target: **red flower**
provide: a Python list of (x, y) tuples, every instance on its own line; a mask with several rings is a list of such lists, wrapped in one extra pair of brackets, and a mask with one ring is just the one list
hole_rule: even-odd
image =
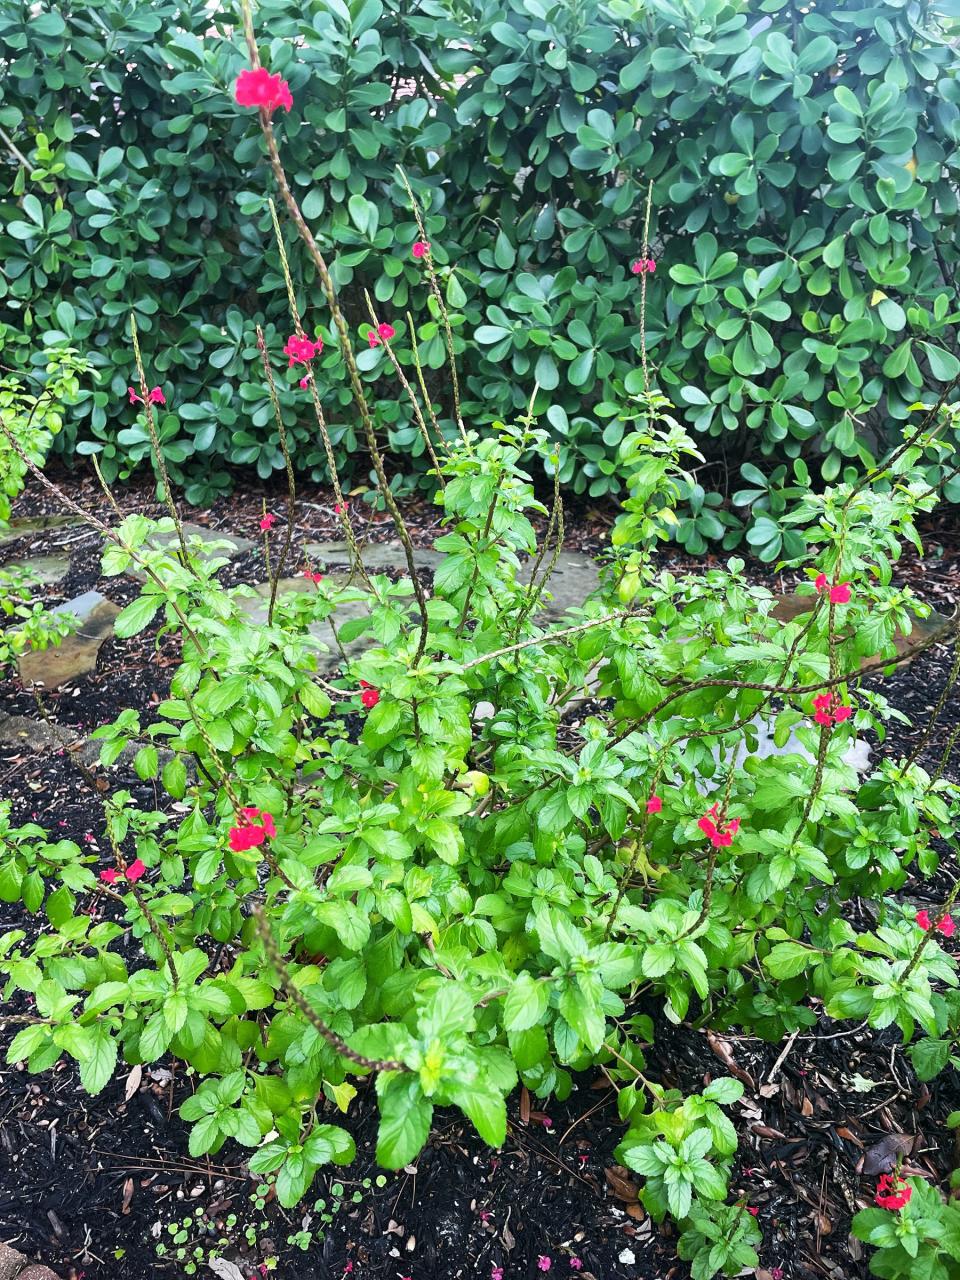
[(368, 686), (361, 692), (361, 703), (366, 709), (371, 709), (377, 705), (380, 699), (380, 692), (375, 688)]
[(344, 515), (347, 511), (347, 504), (344, 502), (339, 502), (334, 505), (334, 513), (338, 515)]
[(314, 341), (297, 335), (290, 335), (282, 352), (289, 357), (288, 367), (292, 367), (296, 362), (308, 364), (311, 360), (320, 355), (323, 349), (323, 340), (319, 338)]
[(703, 833), (708, 838), (715, 848), (728, 847), (732, 844), (732, 838), (739, 831), (741, 819), (733, 819), (726, 823), (721, 823), (718, 804), (714, 804), (703, 817), (698, 820), (698, 826)]
[(395, 336), (396, 332), (395, 328), (388, 323), (381, 323), (378, 327), (378, 333), (381, 338), (385, 340), (390, 340)]
[(756, 1218), (759, 1213), (759, 1208), (752, 1206), (747, 1206), (747, 1210), (750, 1214)]
[[(937, 931), (948, 937), (952, 937), (956, 930), (956, 924), (950, 915), (946, 915), (937, 926)], [(915, 918), (918, 925), (924, 932), (929, 932), (933, 925), (928, 911), (924, 909), (917, 912)]]
[[(829, 601), (834, 604), (844, 604), (849, 602), (851, 598), (851, 586), (847, 583), (833, 585), (829, 587)], [(828, 581), (825, 574), (821, 571), (815, 579), (815, 587), (818, 592), (822, 592), (828, 588)]]
[(879, 1207), (894, 1210), (898, 1210), (904, 1207), (912, 1197), (913, 1188), (902, 1179), (899, 1174), (889, 1175), (883, 1174), (878, 1180), (875, 1202)]
[(412, 255), (415, 259), (419, 260), (425, 257), (429, 251), (430, 247), (429, 242), (417, 241), (412, 245)]
[(825, 693), (817, 696), (813, 699), (814, 714), (813, 718), (816, 723), (826, 727), (847, 720), (852, 714), (853, 710), (851, 706), (841, 704), (839, 698), (836, 694)]
[[(166, 400), (161, 388), (158, 386), (150, 390), (147, 395), (146, 402), (154, 404), (166, 405)], [(133, 387), (128, 387), (129, 400), (130, 404), (139, 403), (146, 403), (143, 399), (136, 391)]]
[(109, 869), (99, 872), (100, 879), (106, 883), (113, 884), (119, 879), (125, 878), (132, 883), (140, 879), (145, 873), (147, 869), (146, 865), (138, 858), (132, 862), (125, 872), (114, 869)]
[(302, 389), (306, 389), (309, 384), (309, 376), (304, 376), (306, 377), (301, 378), (299, 384)]
[(317, 584), (323, 580), (323, 574), (306, 569), (304, 572), (304, 576), (310, 581), (315, 584)]
[(262, 531), (269, 531), (276, 522), (277, 518), (275, 514), (267, 513), (261, 520), (259, 526)]
[[(262, 844), (266, 838), (273, 838), (277, 835), (273, 816), (254, 807), (246, 807), (240, 810), (240, 820), (237, 825), (231, 828), (229, 834), (230, 849), (235, 852), (245, 851)], [(258, 818), (261, 820), (259, 825), (253, 821)]]
[(656, 269), (656, 262), (652, 259), (644, 259), (642, 258), (635, 261), (631, 266), (631, 272), (635, 275), (642, 275), (648, 273), (653, 274)]
[(282, 79), (279, 73), (273, 74), (262, 68), (242, 70), (237, 79), (234, 90), (235, 99), (239, 106), (260, 108), (270, 115), (280, 106), (289, 112), (293, 104), (288, 82)]
[(374, 349), (380, 345), (380, 339), (375, 331), (371, 329), (367, 336), (368, 343), (370, 349)]
[(647, 814), (654, 814), (659, 813), (662, 809), (662, 800), (658, 795), (654, 794), (649, 797), (647, 804)]

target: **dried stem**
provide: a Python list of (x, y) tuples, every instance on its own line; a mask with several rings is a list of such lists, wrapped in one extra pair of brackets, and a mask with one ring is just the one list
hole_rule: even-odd
[(322, 1020), (295, 985), (291, 974), (282, 958), (269, 926), (262, 906), (258, 905), (253, 908), (255, 925), (264, 947), (268, 961), (276, 972), (286, 995), (327, 1043), (343, 1057), (366, 1069), (374, 1071), (406, 1071), (404, 1064), (398, 1061), (370, 1059), (356, 1052)]

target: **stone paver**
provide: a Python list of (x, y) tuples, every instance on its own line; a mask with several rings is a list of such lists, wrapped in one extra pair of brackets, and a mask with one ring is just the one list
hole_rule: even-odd
[(29, 573), (39, 585), (48, 585), (59, 581), (66, 576), (70, 565), (70, 556), (64, 553), (13, 559), (0, 566), (0, 570), (20, 570)]
[(0, 1244), (0, 1280), (14, 1280), (27, 1264), (28, 1260), (25, 1256), (6, 1244)]
[(28, 535), (84, 525), (85, 521), (78, 516), (66, 515), (56, 516), (17, 517), (4, 524), (0, 524), (0, 546), (1, 546)]
[[(232, 544), (233, 550), (226, 549), (206, 550), (202, 548), (195, 553), (202, 562), (218, 557), (226, 556), (230, 558), (244, 553), (255, 545), (251, 538), (225, 531), (209, 528), (185, 521), (182, 528), (189, 550), (192, 538), (196, 536), (204, 545), (220, 541), (227, 541)], [(179, 540), (175, 530), (153, 533), (146, 543), (147, 549), (179, 549)], [(128, 575), (138, 581), (144, 581), (147, 575), (140, 570), (131, 568)]]
[(18, 661), (19, 676), (25, 683), (40, 682), (48, 689), (53, 689), (94, 669), (100, 648), (104, 641), (113, 634), (114, 621), (120, 610), (118, 606), (98, 591), (90, 590), (59, 607), (57, 612), (70, 613), (79, 620), (79, 628), (75, 633), (67, 637), (57, 646), (24, 654)]

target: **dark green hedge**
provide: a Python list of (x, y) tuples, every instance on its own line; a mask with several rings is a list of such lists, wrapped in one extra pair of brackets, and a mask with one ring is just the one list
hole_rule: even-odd
[[(478, 425), (517, 413), (539, 380), (538, 409), (557, 436), (565, 484), (597, 496), (618, 489), (619, 402), (639, 387), (638, 282), (628, 268), (640, 249), (645, 185), (654, 181), (653, 252), (659, 267), (648, 288), (648, 343), (661, 385), (683, 410), (707, 457), (679, 533), (694, 549), (719, 536), (733, 546), (751, 509), (750, 543), (770, 557), (782, 546), (777, 516), (789, 486), (865, 463), (903, 426), (911, 404), (956, 374), (960, 62), (933, 3), (831, 3), (807, 11), (774, 0), (550, 4), (542, 0), (487, 0), (472, 7), (442, 1), (264, 0), (255, 13), (264, 64), (289, 79), (296, 109), (276, 126), (292, 181), (360, 327), (364, 286), (403, 337), (409, 307), (430, 368), (441, 369), (444, 348), (410, 249), (416, 231), (394, 168), (401, 163), (428, 209), (428, 229), (462, 351), (467, 417)], [(204, 2), (83, 0), (36, 6), (0, 0), (4, 96), (0, 112), (0, 361), (29, 364), (43, 344), (67, 341), (87, 352), (102, 377), (58, 442), (66, 454), (99, 447), (107, 474), (124, 474), (148, 447), (123, 394), (133, 368), (124, 326), (134, 307), (150, 367), (171, 405), (162, 423), (171, 466), (196, 501), (230, 486), (229, 466), (253, 466), (264, 477), (283, 465), (252, 342), (254, 322), (264, 321), (277, 354), (290, 328), (265, 202), (273, 187), (253, 113), (232, 103), (231, 84), (245, 60), (233, 2), (211, 17)], [(363, 350), (362, 368), (381, 387), (380, 419), (401, 472), (422, 469), (421, 445), (381, 352)], [(364, 467), (337, 351), (329, 341), (319, 374), (338, 447)], [(292, 378), (283, 409), (302, 471), (321, 478), (324, 460), (301, 393)], [(330, 337), (311, 267), (291, 236), (292, 257), (310, 322)]]

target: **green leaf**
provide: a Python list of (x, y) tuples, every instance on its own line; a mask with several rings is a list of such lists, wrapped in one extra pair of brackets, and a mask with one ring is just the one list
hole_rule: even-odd
[(114, 623), (115, 634), (121, 638), (128, 638), (144, 630), (151, 622), (163, 604), (163, 598), (156, 595), (142, 595), (125, 607), (117, 616)]
[(376, 1155), (378, 1163), (389, 1169), (399, 1169), (416, 1158), (428, 1138), (434, 1107), (423, 1095), (418, 1077), (414, 1075), (386, 1073), (379, 1076), (377, 1082), (380, 1116)]
[(526, 972), (521, 972), (516, 978), (505, 999), (503, 1023), (506, 1031), (522, 1031), (537, 1025), (543, 1019), (549, 1004), (549, 985), (535, 980)]

